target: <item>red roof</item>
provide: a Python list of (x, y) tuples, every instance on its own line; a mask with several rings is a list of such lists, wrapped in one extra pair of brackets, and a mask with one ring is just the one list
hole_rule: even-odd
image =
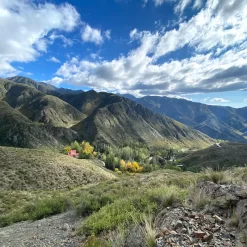
[(68, 154), (68, 155), (72, 157), (76, 157), (79, 156), (79, 152), (78, 154), (76, 150), (70, 150)]

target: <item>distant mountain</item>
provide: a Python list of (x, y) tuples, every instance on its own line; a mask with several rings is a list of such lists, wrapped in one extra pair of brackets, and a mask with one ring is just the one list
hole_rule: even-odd
[[(97, 93), (93, 91), (81, 94), (81, 97), (78, 95), (74, 96), (77, 99), (69, 101), (78, 109), (83, 109), (85, 114), (86, 113), (90, 114), (83, 121), (73, 127), (73, 129), (83, 136), (84, 138), (93, 142), (104, 142), (116, 146), (136, 142), (146, 143), (151, 146), (182, 147), (199, 147), (208, 146), (212, 141), (211, 139), (199, 132), (191, 129), (186, 126), (160, 114), (156, 114), (141, 105), (122, 97), (113, 94), (105, 93)], [(79, 105), (78, 99), (82, 99)], [(89, 100), (93, 97), (93, 101)]]
[[(4, 110), (2, 113), (2, 122), (5, 127), (0, 132), (2, 135), (2, 145), (27, 146), (43, 145), (47, 135), (47, 145), (57, 142), (56, 146), (69, 140), (76, 139), (84, 139), (98, 143), (107, 143), (116, 146), (138, 142), (145, 143), (151, 146), (181, 147), (194, 148), (205, 147), (211, 144), (213, 140), (203, 134), (167, 117), (154, 113), (146, 108), (135, 102), (120, 96), (108, 93), (98, 93), (92, 90), (75, 94), (63, 94), (57, 93), (53, 87), (42, 87), (44, 85), (27, 78), (16, 77), (11, 80), (0, 80), (0, 93), (2, 101), (1, 104)], [(6, 115), (8, 120), (4, 125)], [(8, 126), (11, 134), (7, 130)], [(56, 92), (56, 96), (52, 92)]]
[(54, 86), (47, 83), (41, 82), (37, 82), (29, 78), (28, 78), (21, 76), (14, 76), (16, 77), (11, 77), (7, 78), (7, 79), (16, 83), (19, 83), (28, 85), (46, 94), (58, 95), (59, 94), (75, 94), (83, 92), (82, 90), (74, 90), (62, 88), (58, 88)]
[(236, 167), (243, 166), (247, 165), (247, 144), (235, 143), (231, 143), (225, 142), (227, 143), (221, 143), (217, 145), (210, 146), (210, 147), (205, 149), (190, 153), (179, 159), (182, 164), (185, 164), (187, 169), (193, 171), (199, 171), (204, 168), (211, 167), (217, 170), (225, 169), (236, 166)]
[(202, 132), (211, 137), (217, 139), (239, 142), (247, 142), (246, 136), (247, 124), (247, 107), (236, 109), (231, 107), (217, 106), (208, 105), (180, 99), (165, 97), (151, 96), (147, 96), (142, 98), (136, 98), (136, 102), (137, 102), (157, 113), (163, 114)]
[(127, 98), (131, 100), (135, 101), (138, 99), (136, 97), (130, 94), (117, 94), (120, 96)]
[[(30, 120), (35, 122), (39, 122), (51, 125), (57, 127), (69, 127), (77, 123), (83, 119), (84, 115), (79, 111), (72, 106), (67, 103), (56, 97), (51, 95), (47, 95), (33, 87), (26, 84), (12, 83), (8, 83), (8, 88), (2, 87), (6, 89), (1, 92), (5, 100), (10, 106), (18, 110)], [(4, 83), (0, 81), (0, 85), (6, 85), (7, 81), (6, 79)]]

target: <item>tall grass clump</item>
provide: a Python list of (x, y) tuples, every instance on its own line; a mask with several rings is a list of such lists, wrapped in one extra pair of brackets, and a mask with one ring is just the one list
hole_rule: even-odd
[(153, 221), (153, 217), (150, 215), (144, 215), (144, 222), (143, 230), (145, 238), (145, 241), (148, 247), (154, 247), (156, 246), (156, 242), (155, 239), (156, 233)]
[(208, 180), (213, 182), (217, 184), (219, 184), (225, 181), (226, 177), (225, 172), (223, 171), (215, 171), (211, 168), (207, 168), (202, 171), (202, 177), (204, 180)]

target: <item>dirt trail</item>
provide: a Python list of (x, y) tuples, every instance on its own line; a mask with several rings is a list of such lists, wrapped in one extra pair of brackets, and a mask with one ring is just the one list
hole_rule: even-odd
[(0, 246), (3, 247), (62, 247), (81, 247), (80, 240), (75, 234), (75, 228), (79, 226), (82, 219), (78, 217), (73, 211), (54, 216), (33, 222), (23, 222), (12, 225), (4, 228), (0, 228)]

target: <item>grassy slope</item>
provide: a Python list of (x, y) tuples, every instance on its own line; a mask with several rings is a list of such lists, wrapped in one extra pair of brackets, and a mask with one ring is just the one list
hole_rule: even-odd
[(214, 145), (208, 148), (191, 153), (180, 159), (180, 162), (186, 164), (188, 169), (197, 171), (203, 168), (211, 167), (215, 169), (220, 169), (227, 168), (235, 166), (242, 166), (247, 165), (247, 144), (235, 143), (221, 143), (220, 146)]
[(37, 148), (46, 146), (47, 147), (58, 147), (62, 145), (66, 144), (78, 138), (77, 133), (69, 129), (47, 126), (37, 123), (32, 122), (18, 111), (12, 108), (5, 102), (0, 100), (0, 145), (9, 146), (29, 147), (33, 147)]
[(17, 190), (36, 190), (40, 189), (44, 190), (65, 189), (77, 186), (97, 183), (104, 180), (116, 178), (114, 175), (98, 165), (97, 161), (89, 160), (79, 160), (65, 155), (43, 150), (27, 149), (4, 147), (0, 147), (0, 178), (1, 176), (0, 187), (1, 190), (8, 190), (12, 189)]
[(82, 120), (85, 116), (81, 112), (72, 106), (60, 99), (54, 96), (50, 95), (45, 95), (44, 93), (29, 85), (16, 83), (11, 83), (8, 88), (5, 86), (8, 81), (6, 80), (4, 81), (0, 81), (0, 91), (4, 97), (2, 97), (10, 106), (20, 111), (24, 115), (34, 122), (39, 122), (52, 125), (58, 127), (70, 127), (75, 124)]
[(79, 122), (84, 118), (84, 114), (78, 111), (78, 110), (67, 103), (54, 96), (49, 95), (45, 95), (35, 99), (28, 103), (27, 103), (21, 107), (20, 112), (26, 116), (33, 121), (37, 122), (41, 122), (47, 124), (58, 127), (70, 127), (75, 124)]

